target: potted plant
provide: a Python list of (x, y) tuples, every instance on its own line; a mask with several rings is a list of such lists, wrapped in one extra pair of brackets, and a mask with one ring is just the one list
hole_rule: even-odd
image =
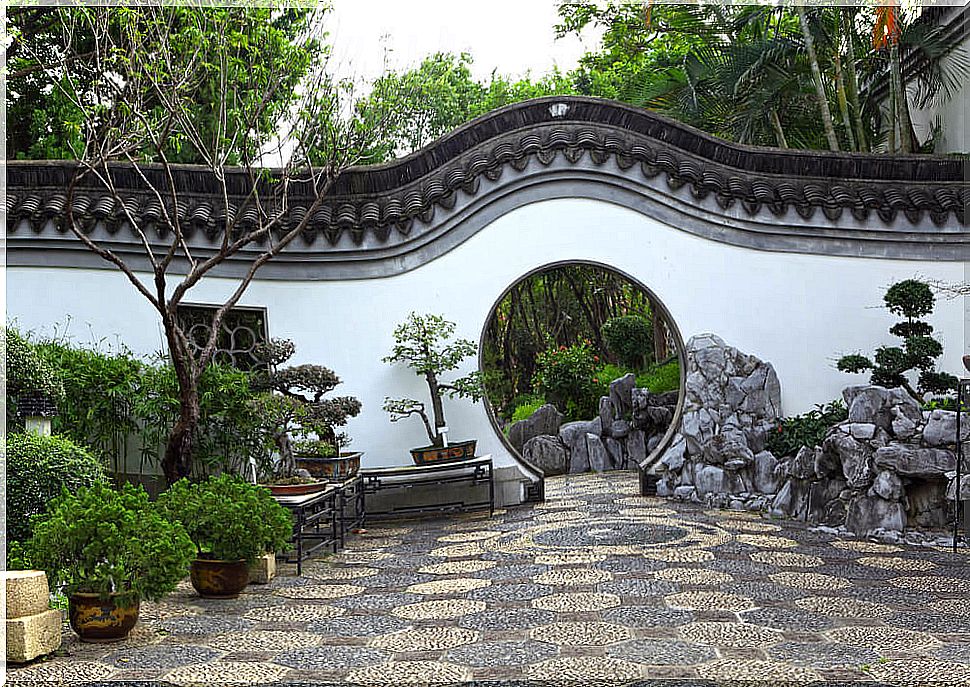
[(444, 373), (457, 369), (465, 359), (475, 354), (477, 348), (471, 340), (457, 339), (448, 343), (454, 334), (455, 324), (438, 315), (420, 315), (413, 313), (394, 330), (395, 344), (391, 354), (383, 359), (386, 363), (404, 363), (427, 382), (432, 406), (433, 426), (423, 402), (411, 398), (385, 399), (383, 409), (391, 415), (392, 423), (413, 415), (421, 417), (431, 445), (410, 450), (416, 465), (474, 457), (476, 440), (449, 442), (446, 435), (447, 429), (443, 408), (443, 398), (469, 398), (477, 402), (483, 395), (483, 386), (480, 373), (476, 371), (449, 383), (442, 382), (440, 376)]
[(193, 555), (192, 542), (181, 524), (169, 521), (153, 507), (144, 488), (126, 484), (119, 491), (98, 483), (80, 488), (74, 496), (65, 490), (53, 500), (46, 514), (34, 517), (33, 535), (28, 544), (31, 564), (46, 571), (54, 587), (60, 588), (68, 598), (70, 625), (83, 642), (114, 642), (124, 639), (137, 622), (140, 600), (157, 600), (173, 590), (185, 574)]
[(263, 425), (268, 444), (278, 457), (274, 464), (264, 471), (272, 474), (272, 483), (266, 485), (274, 494), (301, 493), (326, 486), (327, 481), (347, 479), (358, 471), (362, 452), (340, 452), (339, 447), (350, 443), (346, 435), (337, 433), (336, 428), (344, 426), (349, 419), (359, 414), (361, 405), (358, 399), (349, 396), (323, 398), (342, 382), (333, 371), (325, 366), (309, 364), (281, 367), (296, 352), (292, 340), (275, 339), (259, 348), (258, 354), (267, 367), (266, 371), (257, 376), (256, 385), (266, 392), (258, 400), (258, 413), (263, 420)]
[(208, 598), (236, 598), (249, 582), (249, 564), (266, 553), (282, 551), (287, 547), (293, 532), (293, 521), (290, 512), (275, 501), (267, 490), (227, 473), (198, 483), (191, 483), (184, 479), (174, 484), (159, 496), (157, 504), (160, 511), (172, 520), (181, 523), (195, 547), (195, 557), (190, 567), (192, 585), (201, 596)]

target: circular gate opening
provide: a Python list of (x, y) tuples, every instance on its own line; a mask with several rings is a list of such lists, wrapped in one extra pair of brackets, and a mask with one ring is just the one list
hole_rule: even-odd
[(684, 342), (669, 312), (652, 291), (635, 278), (612, 267), (588, 261), (571, 261), (550, 264), (533, 270), (510, 285), (493, 305), (482, 333), (479, 362), (485, 385), (488, 411), (493, 426), (509, 450), (546, 475), (648, 468), (668, 445), (681, 411), (684, 385)]

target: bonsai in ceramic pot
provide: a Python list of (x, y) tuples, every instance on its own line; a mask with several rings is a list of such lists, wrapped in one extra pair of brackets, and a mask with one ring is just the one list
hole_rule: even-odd
[(385, 399), (383, 407), (394, 422), (413, 415), (421, 418), (430, 441), (430, 446), (411, 449), (411, 455), (416, 464), (457, 460), (474, 457), (476, 440), (448, 441), (446, 435), (447, 427), (443, 407), (443, 398), (469, 398), (476, 402), (484, 396), (480, 373), (476, 371), (448, 383), (441, 381), (441, 375), (457, 369), (465, 359), (474, 355), (478, 349), (472, 341), (465, 339), (452, 339), (456, 325), (439, 315), (420, 315), (413, 313), (394, 330), (395, 344), (391, 354), (383, 359), (387, 363), (403, 363), (424, 379), (428, 387), (433, 419), (429, 417), (424, 402), (409, 398)]
[(286, 549), (293, 532), (293, 521), (290, 512), (276, 502), (267, 490), (227, 473), (198, 483), (191, 483), (184, 479), (174, 484), (158, 498), (158, 509), (172, 520), (182, 524), (196, 549), (196, 554), (190, 568), (192, 585), (200, 595), (207, 598), (236, 598), (249, 582), (249, 565), (259, 556)]
[(81, 487), (74, 496), (65, 491), (53, 501), (45, 515), (34, 516), (33, 535), (27, 546), (32, 565), (46, 571), (53, 587), (61, 589), (68, 598), (70, 625), (83, 641), (112, 642), (124, 639), (137, 622), (140, 600), (157, 600), (174, 590), (187, 571), (194, 552), (191, 540), (181, 524), (168, 521), (152, 504), (143, 488), (127, 484), (118, 490), (99, 483), (89, 487)]
[(257, 400), (267, 442), (277, 456), (276, 462), (263, 472), (272, 474), (271, 482), (266, 485), (276, 494), (308, 487), (314, 481), (325, 487), (327, 480), (343, 479), (349, 476), (353, 465), (359, 466), (361, 453), (340, 452), (338, 447), (350, 443), (345, 435), (337, 433), (336, 429), (345, 425), (349, 419), (359, 414), (361, 405), (358, 399), (348, 396), (323, 398), (342, 382), (333, 371), (325, 366), (309, 364), (281, 367), (295, 354), (295, 345), (289, 340), (275, 339), (259, 348), (258, 353), (268, 368), (257, 377), (256, 385), (266, 392)]

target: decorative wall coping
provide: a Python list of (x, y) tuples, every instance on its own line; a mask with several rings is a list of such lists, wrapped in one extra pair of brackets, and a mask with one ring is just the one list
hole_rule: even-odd
[[(924, 259), (965, 260), (970, 253), (967, 210), (970, 200), (964, 159), (927, 156), (892, 156), (758, 148), (729, 143), (648, 111), (605, 100), (579, 97), (551, 97), (515, 104), (480, 117), (415, 153), (387, 164), (347, 169), (338, 179), (329, 200), (319, 208), (300, 241), (287, 249), (267, 278), (357, 278), (406, 271), (446, 251), (478, 230), (465, 226), (447, 241), (444, 237), (514, 189), (530, 188), (529, 201), (548, 197), (598, 196), (593, 186), (611, 186), (610, 199), (653, 216), (683, 215), (674, 226), (722, 241), (767, 250)], [(76, 167), (73, 162), (7, 162), (8, 264), (97, 264), (97, 259), (57, 255), (86, 250), (64, 226), (66, 191)], [(219, 232), (226, 215), (211, 176), (204, 168), (178, 165), (174, 175), (189, 244), (204, 251)], [(92, 235), (133, 256), (141, 252), (119, 206), (108, 191), (92, 180), (77, 187), (74, 212)], [(161, 217), (161, 206), (129, 166), (119, 164), (111, 169), (132, 213), (149, 223)], [(287, 191), (284, 227), (299, 221), (312, 201), (307, 184), (296, 183)], [(231, 174), (229, 213), (234, 216), (250, 184), (244, 170)], [(759, 232), (764, 237), (753, 242), (738, 232)], [(240, 223), (245, 225), (254, 210), (244, 206)], [(161, 168), (147, 167), (146, 176), (160, 178)], [(164, 243), (165, 227), (156, 225), (160, 243)], [(252, 252), (239, 254), (240, 263), (250, 259)], [(505, 198), (506, 211), (517, 204)]]

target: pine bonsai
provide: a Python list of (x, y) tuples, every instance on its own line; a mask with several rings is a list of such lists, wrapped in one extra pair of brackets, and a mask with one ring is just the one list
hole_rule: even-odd
[(476, 353), (477, 348), (471, 340), (457, 339), (447, 344), (453, 336), (456, 325), (439, 315), (419, 315), (412, 312), (404, 323), (400, 324), (394, 331), (395, 344), (391, 354), (382, 360), (387, 363), (404, 363), (425, 379), (429, 389), (434, 425), (426, 412), (426, 405), (420, 401), (408, 398), (393, 399), (385, 398), (383, 409), (391, 415), (391, 421), (395, 422), (412, 415), (421, 417), (432, 447), (440, 448), (445, 446), (441, 428), (446, 427), (442, 401), (444, 396), (480, 400), (484, 394), (480, 371), (476, 371), (449, 383), (441, 383), (440, 376), (444, 373), (457, 369), (462, 361)]
[(345, 434), (337, 434), (336, 428), (344, 426), (350, 418), (357, 416), (361, 409), (360, 400), (349, 396), (323, 398), (342, 382), (331, 369), (321, 365), (306, 364), (281, 368), (295, 354), (295, 345), (291, 340), (274, 339), (258, 348), (257, 354), (267, 367), (266, 371), (256, 375), (255, 387), (266, 392), (257, 399), (257, 411), (263, 420), (263, 427), (269, 441), (281, 456), (274, 472), (278, 479), (292, 478), (295, 472), (294, 445), (291, 434), (295, 434), (300, 442), (305, 443), (309, 435), (316, 435), (317, 441), (334, 447), (350, 442)]
[[(955, 389), (958, 381), (955, 376), (934, 370), (936, 360), (943, 352), (942, 344), (931, 336), (934, 327), (921, 319), (931, 314), (935, 305), (935, 298), (929, 285), (919, 280), (910, 279), (893, 284), (887, 291), (884, 297), (885, 304), (890, 313), (904, 318), (889, 329), (890, 333), (904, 340), (902, 346), (882, 346), (877, 348), (872, 359), (860, 354), (847, 355), (838, 360), (837, 367), (841, 372), (856, 373), (872, 370), (870, 383), (889, 388), (902, 387), (921, 404), (926, 393), (942, 394)], [(906, 375), (910, 371), (919, 371), (917, 386), (913, 387)]]

